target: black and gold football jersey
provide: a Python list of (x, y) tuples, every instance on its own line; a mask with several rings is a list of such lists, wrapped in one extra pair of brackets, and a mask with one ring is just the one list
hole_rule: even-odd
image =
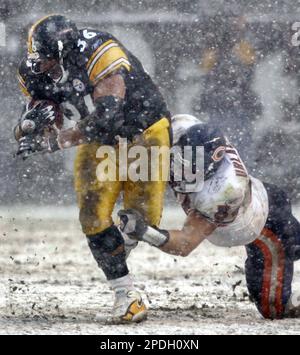
[(92, 95), (94, 88), (98, 82), (113, 73), (118, 72), (123, 76), (126, 87), (126, 94), (124, 106), (124, 124), (134, 126), (142, 132), (162, 118), (170, 116), (167, 106), (159, 90), (143, 67), (139, 60), (115, 38), (111, 34), (88, 29), (82, 29), (77, 44), (77, 48), (73, 49), (64, 59), (62, 64), (64, 71), (62, 79), (56, 83), (47, 73), (37, 74), (33, 73), (25, 57), (22, 61), (19, 68), (18, 77), (20, 88), (25, 95), (34, 99), (50, 99), (64, 106), (66, 117), (77, 120), (82, 119), (94, 110)]

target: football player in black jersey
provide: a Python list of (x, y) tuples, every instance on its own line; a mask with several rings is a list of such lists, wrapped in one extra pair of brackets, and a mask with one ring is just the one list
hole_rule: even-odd
[[(22, 61), (19, 68), (18, 77), (21, 90), (31, 100), (50, 100), (59, 106), (67, 117), (78, 121), (74, 128), (63, 130), (49, 137), (37, 137), (35, 132), (39, 131), (39, 126), (51, 124), (48, 114), (52, 107), (40, 110), (38, 105), (26, 110), (15, 129), (15, 136), (19, 143), (19, 154), (26, 155), (37, 152), (53, 152), (73, 146), (79, 146), (75, 166), (75, 183), (80, 211), (80, 221), (93, 256), (104, 273), (116, 295), (113, 315), (113, 319), (118, 321), (133, 322), (141, 321), (146, 317), (147, 311), (139, 293), (135, 290), (127, 267), (123, 236), (113, 222), (111, 215), (117, 199), (123, 190), (125, 208), (134, 208), (141, 212), (150, 225), (158, 227), (161, 217), (166, 183), (162, 177), (163, 159), (153, 167), (160, 175), (159, 181), (138, 182), (128, 181), (98, 181), (96, 174), (96, 168), (100, 161), (96, 156), (97, 149), (103, 144), (113, 146), (118, 145), (118, 137), (127, 138), (132, 145), (139, 143), (149, 149), (153, 146), (161, 147), (170, 146), (170, 115), (165, 102), (160, 92), (137, 58), (132, 54), (115, 38), (110, 34), (86, 28), (79, 30), (73, 22), (60, 15), (50, 15), (40, 20), (31, 27), (28, 37), (28, 55)], [(23, 131), (24, 121), (35, 121), (34, 128), (30, 134)]]

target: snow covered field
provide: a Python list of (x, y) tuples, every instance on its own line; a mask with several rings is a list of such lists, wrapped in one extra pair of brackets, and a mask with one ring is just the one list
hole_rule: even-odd
[[(0, 209), (0, 334), (181, 334), (300, 334), (300, 320), (267, 321), (262, 319), (254, 306), (248, 299), (244, 276), (244, 266), (245, 254), (243, 248), (227, 249), (218, 248), (206, 243), (201, 246), (188, 258), (174, 258), (146, 245), (141, 245), (132, 253), (129, 261), (130, 267), (135, 276), (137, 286), (146, 293), (151, 309), (148, 321), (140, 325), (122, 326), (108, 326), (94, 322), (95, 313), (109, 314), (112, 300), (111, 294), (102, 275), (91, 256), (76, 217), (77, 211), (74, 207), (56, 208), (24, 208)], [(183, 222), (184, 214), (178, 209), (167, 209), (164, 215), (163, 225), (177, 227)], [(296, 266), (295, 281), (300, 285), (300, 263)]]

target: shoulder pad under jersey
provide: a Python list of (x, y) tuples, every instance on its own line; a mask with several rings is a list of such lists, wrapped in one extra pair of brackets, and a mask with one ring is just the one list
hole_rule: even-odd
[(131, 65), (129, 61), (127, 51), (118, 40), (109, 33), (97, 31), (89, 29), (82, 29), (80, 32), (80, 37), (78, 41), (78, 47), (81, 53), (83, 53), (86, 58), (87, 63), (86, 66), (89, 78), (94, 85), (100, 80), (104, 78), (113, 72), (121, 68), (125, 68), (127, 71), (131, 71)]

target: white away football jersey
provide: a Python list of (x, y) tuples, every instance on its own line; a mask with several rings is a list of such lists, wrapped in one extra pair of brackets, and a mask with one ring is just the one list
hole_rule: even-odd
[[(266, 190), (262, 182), (248, 174), (247, 170), (240, 157), (236, 149), (229, 145), (226, 150), (225, 158), (215, 175), (210, 179), (205, 182), (202, 191), (185, 195), (178, 195), (178, 199), (182, 204), (186, 212), (189, 210), (197, 210), (204, 216), (210, 220), (218, 224), (219, 227), (207, 239), (215, 245), (229, 247), (246, 245), (254, 241), (261, 233), (267, 221), (269, 210), (269, 204)], [(177, 142), (181, 135), (185, 133), (187, 129), (200, 122), (195, 117), (187, 115), (177, 115), (172, 118), (173, 137), (173, 141)]]
[(185, 200), (186, 207), (191, 210), (197, 210), (204, 216), (220, 226), (207, 239), (215, 245), (229, 247), (246, 245), (252, 242), (259, 236), (265, 225), (268, 215), (268, 198), (267, 193), (262, 182), (249, 175), (236, 149), (232, 146), (228, 147), (223, 161), (215, 175), (204, 183), (203, 189), (199, 192), (189, 194), (188, 199)]

